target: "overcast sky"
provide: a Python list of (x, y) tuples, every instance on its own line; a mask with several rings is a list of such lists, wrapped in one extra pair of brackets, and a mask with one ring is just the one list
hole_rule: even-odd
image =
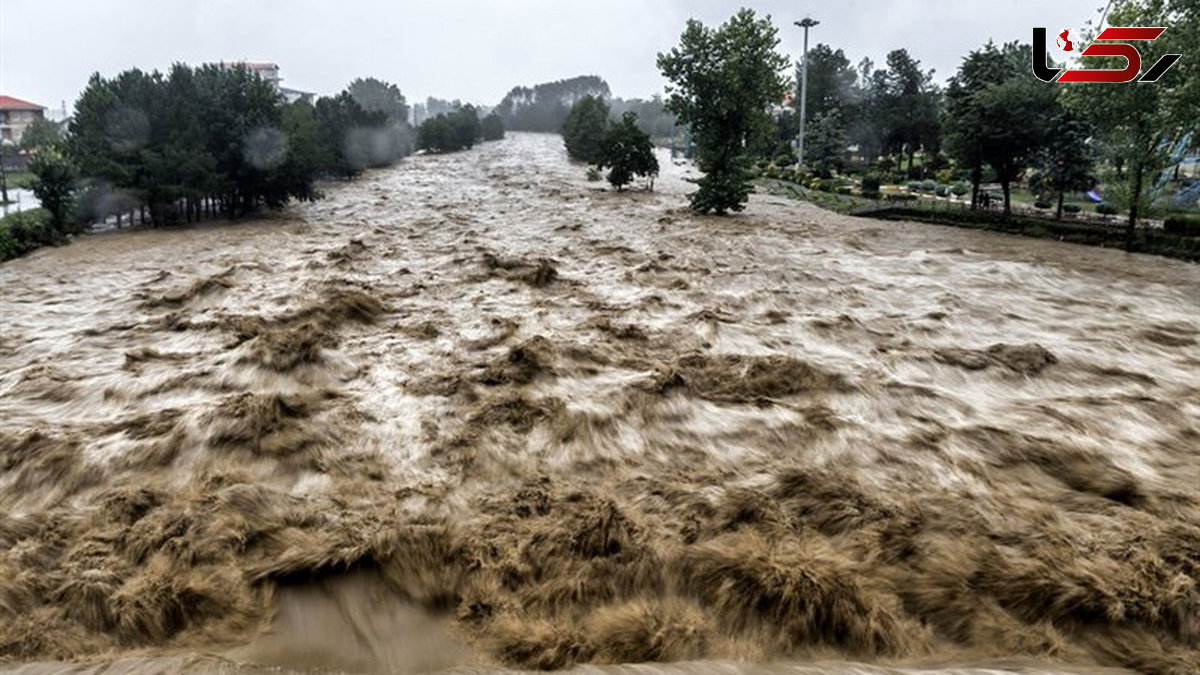
[(1078, 28), (1097, 16), (1105, 0), (837, 0), (832, 2), (684, 0), (241, 0), (0, 0), (0, 92), (57, 108), (64, 99), (70, 107), (92, 72), (112, 75), (126, 68), (165, 69), (175, 62), (195, 64), (224, 60), (270, 61), (280, 64), (286, 86), (324, 94), (335, 92), (356, 76), (373, 76), (397, 83), (411, 102), (432, 95), (494, 105), (511, 87), (591, 73), (605, 77), (618, 97), (647, 96), (663, 89), (654, 56), (674, 45), (688, 17), (718, 24), (743, 5), (771, 15), (781, 28), (782, 49), (795, 56), (801, 50), (801, 31), (791, 23), (809, 13), (820, 22), (809, 39), (842, 48), (854, 64), (865, 55), (880, 64), (889, 50), (904, 46), (942, 79), (952, 74), (964, 54), (987, 41), (1030, 40), (1031, 27)]

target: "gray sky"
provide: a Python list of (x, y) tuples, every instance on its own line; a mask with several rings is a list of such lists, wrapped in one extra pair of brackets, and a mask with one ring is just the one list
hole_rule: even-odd
[(809, 39), (843, 48), (854, 64), (865, 55), (880, 64), (888, 50), (904, 46), (942, 79), (952, 74), (964, 54), (987, 41), (1030, 40), (1030, 27), (1077, 28), (1097, 16), (1105, 0), (991, 0), (838, 0), (833, 2), (696, 0), (397, 0), (0, 0), (0, 92), (56, 108), (65, 99), (69, 108), (93, 71), (110, 76), (126, 68), (163, 69), (178, 61), (194, 64), (224, 60), (270, 61), (280, 64), (285, 85), (323, 94), (339, 90), (355, 76), (373, 76), (397, 83), (412, 102), (432, 95), (494, 105), (512, 87), (589, 73), (605, 77), (618, 97), (648, 96), (664, 86), (655, 66), (655, 54), (674, 45), (688, 17), (718, 24), (743, 5), (771, 15), (781, 27), (782, 49), (795, 56), (801, 49), (800, 30), (790, 24), (807, 13), (821, 21)]

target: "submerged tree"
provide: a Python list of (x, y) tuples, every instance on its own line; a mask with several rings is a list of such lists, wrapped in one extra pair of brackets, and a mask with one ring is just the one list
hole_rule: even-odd
[(743, 9), (718, 28), (712, 29), (695, 20), (689, 21), (678, 46), (669, 52), (658, 55), (658, 66), (669, 82), (667, 108), (676, 115), (681, 123), (691, 126), (699, 168), (706, 174), (696, 181), (699, 188), (690, 198), (692, 207), (699, 212), (723, 214), (743, 209), (751, 191), (746, 144), (770, 124), (767, 107), (782, 100), (789, 86), (782, 74), (790, 61), (776, 51), (779, 41), (778, 32), (768, 17), (761, 19), (751, 10)]
[(440, 113), (435, 117), (425, 120), (418, 129), (417, 138), (418, 147), (428, 152), (441, 153), (457, 151), (473, 147), (482, 135), (482, 126), (476, 109), (470, 105), (466, 105), (450, 113)]
[(597, 164), (601, 170), (608, 169), (607, 180), (620, 191), (632, 182), (635, 176), (650, 178), (652, 187), (653, 177), (658, 175), (659, 167), (651, 138), (637, 125), (637, 114), (630, 111), (624, 114), (621, 121), (610, 124), (601, 144), (600, 159)]

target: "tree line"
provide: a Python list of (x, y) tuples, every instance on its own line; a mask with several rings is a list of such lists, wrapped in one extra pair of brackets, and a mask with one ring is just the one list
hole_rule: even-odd
[(396, 86), (374, 79), (356, 79), (341, 93), (309, 102), (286, 103), (271, 84), (241, 66), (208, 65), (199, 67), (176, 64), (166, 73), (129, 69), (110, 79), (94, 74), (78, 100), (66, 134), (35, 150), (31, 168), (50, 197), (41, 199), (58, 228), (116, 217), (117, 223), (137, 218), (158, 225), (216, 217), (235, 218), (262, 207), (279, 208), (291, 200), (310, 201), (318, 196), (313, 182), (321, 177), (350, 178), (366, 168), (390, 165), (411, 151), (407, 103)]

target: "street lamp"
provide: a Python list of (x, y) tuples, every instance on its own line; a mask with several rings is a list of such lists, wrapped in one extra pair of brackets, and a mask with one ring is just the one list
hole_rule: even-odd
[(807, 72), (808, 40), (809, 29), (819, 24), (820, 22), (807, 17), (800, 21), (796, 21), (795, 25), (804, 28), (803, 51), (803, 56), (801, 68), (801, 83), (799, 117), (798, 153), (797, 168), (803, 167), (804, 155), (804, 137), (806, 110)]

